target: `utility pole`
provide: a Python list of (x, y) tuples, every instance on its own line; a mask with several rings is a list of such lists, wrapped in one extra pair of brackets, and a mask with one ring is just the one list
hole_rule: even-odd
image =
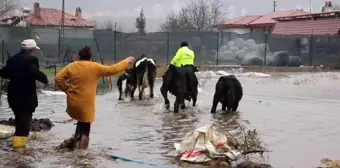
[(309, 0), (309, 3), (310, 13), (312, 13), (312, 7), (311, 0)]
[(63, 40), (64, 42), (63, 38), (64, 40), (64, 33), (65, 17), (65, 0), (62, 0), (62, 11), (60, 24), (59, 31), (59, 49), (58, 53), (59, 63), (61, 63), (61, 54), (63, 50), (63, 44), (64, 46)]
[(273, 12), (276, 12), (277, 1), (273, 1)]

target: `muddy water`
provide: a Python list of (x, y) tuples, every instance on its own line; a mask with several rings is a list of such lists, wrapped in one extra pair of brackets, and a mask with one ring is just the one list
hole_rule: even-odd
[[(107, 154), (114, 154), (151, 162), (166, 164), (172, 159), (174, 142), (179, 142), (186, 133), (200, 126), (212, 123), (216, 123), (223, 127), (229, 127), (228, 123), (231, 118), (236, 118), (238, 122), (248, 123), (248, 127), (257, 129), (272, 152), (269, 158), (269, 163), (275, 167), (282, 168), (292, 167), (307, 168), (319, 166), (320, 159), (325, 157), (340, 158), (339, 134), (340, 128), (339, 120), (340, 88), (340, 73), (301, 73), (297, 74), (276, 74), (271, 77), (245, 77), (239, 78), (243, 85), (245, 94), (240, 104), (239, 113), (234, 115), (210, 114), (213, 93), (217, 77), (200, 78), (203, 85), (199, 94), (198, 106), (193, 108), (191, 104), (187, 110), (176, 114), (162, 110), (163, 100), (159, 92), (159, 81), (156, 88), (156, 98), (152, 100), (147, 100), (132, 102), (118, 102), (118, 93), (114, 91), (97, 97), (97, 110), (96, 121), (93, 123), (89, 153), (79, 152), (56, 152), (51, 149), (59, 144), (73, 133), (75, 129), (74, 123), (56, 123), (50, 132), (44, 134), (41, 140), (31, 142), (34, 154), (19, 159), (11, 154), (1, 154), (1, 160), (6, 160), (8, 167), (14, 167), (20, 163), (34, 167), (65, 167), (69, 166), (74, 167), (150, 167), (145, 165), (139, 165), (110, 159)], [(48, 117), (53, 121), (63, 121), (69, 119), (65, 111), (65, 96), (54, 96), (40, 95), (39, 100), (40, 105), (34, 117)], [(6, 99), (2, 99), (1, 118), (7, 118), (12, 116), (7, 107)], [(171, 106), (173, 109), (173, 99), (171, 99)]]

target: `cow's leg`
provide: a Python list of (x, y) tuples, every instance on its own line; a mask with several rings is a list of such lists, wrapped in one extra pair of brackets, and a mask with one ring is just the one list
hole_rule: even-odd
[(224, 102), (222, 105), (222, 111), (227, 111), (227, 108), (226, 110), (227, 106)]
[(194, 108), (196, 106), (197, 98), (198, 93), (197, 92), (193, 92), (192, 94), (193, 104)]
[(228, 93), (228, 95), (227, 100), (228, 98), (227, 103), (227, 111), (231, 111), (234, 103), (234, 94), (233, 90), (230, 90)]
[(139, 88), (139, 100), (142, 100), (143, 99), (143, 95), (144, 89), (142, 86), (138, 86)]
[(118, 86), (119, 94), (119, 99), (117, 100), (122, 100), (122, 86)]
[(153, 94), (154, 86), (154, 78), (152, 81), (152, 78), (149, 82), (149, 90), (150, 98), (154, 98), (154, 92)]
[(179, 106), (181, 105), (183, 108), (183, 104), (185, 106), (184, 104), (185, 92), (179, 92), (177, 96), (176, 95), (176, 100), (174, 104), (174, 112), (177, 113), (179, 112)]
[(160, 90), (165, 102), (165, 108), (168, 110), (170, 107), (170, 103), (167, 95), (168, 89), (166, 86), (166, 83), (165, 85), (163, 80), (163, 83), (160, 89)]
[(131, 100), (134, 100), (134, 93), (136, 89), (136, 86), (134, 85), (132, 85), (132, 87), (130, 91), (130, 94)]
[(152, 71), (150, 71), (152, 70), (148, 71), (148, 76), (149, 86), (149, 90), (150, 98), (154, 98), (154, 85), (156, 74), (156, 70)]
[(176, 114), (179, 110), (179, 106), (181, 105), (181, 108), (184, 109), (185, 107), (185, 96), (187, 92), (187, 88), (185, 84), (183, 87), (179, 87), (178, 90), (176, 97), (176, 100), (174, 104), (174, 111)]
[(232, 111), (236, 111), (239, 105), (239, 102), (237, 101), (235, 101), (231, 109)]
[(211, 113), (216, 113), (216, 109), (219, 101), (220, 96), (216, 93), (214, 95), (213, 102), (211, 110)]
[(186, 109), (185, 101), (184, 101), (181, 106), (181, 109)]

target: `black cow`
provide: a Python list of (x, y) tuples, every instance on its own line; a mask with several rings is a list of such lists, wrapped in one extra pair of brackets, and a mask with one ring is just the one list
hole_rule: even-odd
[(119, 76), (119, 77), (117, 81), (117, 85), (119, 92), (119, 100), (124, 100), (122, 99), (123, 85), (123, 81), (126, 81), (125, 86), (124, 93), (126, 98), (129, 92), (130, 93), (132, 89), (133, 85), (135, 82), (133, 69), (127, 69), (124, 71), (126, 72)]
[(181, 109), (185, 109), (186, 108), (185, 104), (185, 100), (191, 101), (192, 98), (193, 100), (193, 106), (197, 105), (196, 104), (198, 91), (198, 80), (195, 74), (198, 70), (198, 67), (194, 66), (174, 67), (171, 64), (166, 72), (162, 77), (163, 81), (162, 85), (160, 89), (161, 92), (165, 102), (166, 109), (170, 109), (170, 103), (167, 94), (168, 90), (172, 95), (176, 96), (176, 99), (174, 105), (174, 112), (178, 113), (179, 109), (180, 104), (181, 105)]
[(228, 75), (226, 76), (221, 76), (216, 84), (215, 88), (215, 92), (213, 100), (213, 104), (211, 109), (211, 113), (215, 113), (216, 111), (217, 106), (219, 102), (222, 104), (222, 110), (225, 111), (227, 107), (227, 111), (236, 111), (239, 105), (240, 100), (242, 99), (243, 93), (243, 89), (241, 84), (237, 78), (233, 75)]

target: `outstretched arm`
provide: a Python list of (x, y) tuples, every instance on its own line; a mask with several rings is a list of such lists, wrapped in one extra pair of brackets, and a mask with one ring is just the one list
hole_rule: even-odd
[(56, 74), (55, 81), (58, 88), (64, 92), (66, 92), (68, 90), (69, 86), (66, 81), (68, 78), (68, 66), (67, 66), (65, 67), (61, 70), (61, 71)]
[(30, 69), (31, 73), (35, 78), (37, 80), (45, 84), (45, 85), (48, 84), (48, 79), (46, 75), (42, 72), (39, 69), (39, 62), (37, 58), (36, 57), (32, 57), (33, 59), (33, 63), (31, 65)]
[(110, 66), (102, 65), (98, 63), (94, 63), (96, 67), (97, 71), (97, 75), (98, 77), (107, 76), (112, 76), (118, 73), (122, 72), (126, 69), (128, 68), (129, 64), (129, 60), (127, 59), (124, 60), (116, 64), (114, 64)]

